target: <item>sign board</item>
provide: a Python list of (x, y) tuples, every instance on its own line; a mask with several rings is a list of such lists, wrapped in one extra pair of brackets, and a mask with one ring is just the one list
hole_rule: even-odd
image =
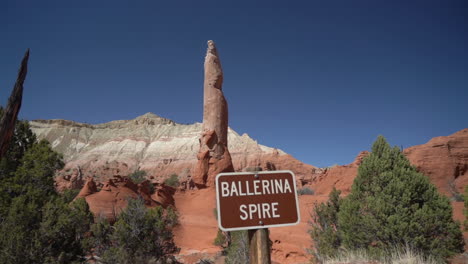
[(216, 190), (218, 219), (219, 227), (224, 231), (229, 231), (255, 229), (272, 227), (294, 225), (299, 223), (300, 219), (295, 177), (291, 171), (262, 171), (258, 172), (245, 172), (221, 173), (216, 176)]

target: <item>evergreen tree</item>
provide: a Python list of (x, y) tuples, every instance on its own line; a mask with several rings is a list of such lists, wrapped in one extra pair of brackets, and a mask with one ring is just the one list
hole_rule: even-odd
[(116, 263), (120, 264), (129, 263), (146, 263), (163, 259), (177, 250), (173, 241), (172, 229), (177, 222), (177, 216), (172, 209), (165, 210), (161, 207), (148, 209), (140, 199), (130, 199), (127, 206), (118, 217), (112, 228), (107, 221), (102, 220), (92, 226), (93, 235), (93, 244), (96, 249), (96, 254), (101, 254), (103, 263)]
[[(30, 130), (29, 123), (26, 121), (22, 121), (18, 120), (16, 123), (14, 132), (11, 140), (10, 145), (4, 157), (0, 159), (0, 180), (10, 177), (12, 173), (14, 173), (21, 163), (21, 159), (25, 153), (31, 146), (37, 142), (35, 134)], [(1, 114), (0, 117), (1, 120)]]
[(37, 232), (38, 235), (34, 242), (38, 252), (37, 256), (37, 262), (50, 263), (69, 263), (72, 261), (78, 261), (84, 259), (85, 254), (89, 250), (89, 246), (86, 242), (85, 237), (86, 232), (88, 232), (93, 221), (93, 216), (89, 209), (85, 200), (81, 198), (68, 205), (62, 197), (49, 201), (42, 209), (42, 220)]
[(329, 200), (325, 203), (315, 204), (312, 215), (312, 222), (310, 222), (311, 228), (309, 232), (314, 242), (315, 250), (314, 255), (319, 260), (323, 259), (326, 257), (333, 257), (338, 253), (338, 249), (341, 244), (341, 239), (339, 234), (338, 215), (342, 201), (340, 197), (340, 191), (334, 188), (329, 195)]
[(16, 122), (14, 135), (6, 154), (0, 161), (0, 262), (8, 264), (19, 263), (70, 263), (81, 260), (87, 250), (84, 235), (88, 230), (93, 218), (85, 201), (81, 199), (70, 204), (70, 195), (60, 197), (55, 191), (53, 178), (56, 170), (62, 168), (63, 164), (61, 155), (52, 150), (49, 143), (45, 140), (37, 142), (36, 138), (25, 121)]
[(344, 199), (338, 214), (338, 224), (343, 247), (350, 249), (366, 249), (377, 255), (383, 255), (384, 249), (402, 245), (406, 245), (425, 254), (425, 255), (443, 259), (463, 251), (463, 240), (459, 225), (452, 219), (452, 209), (448, 198), (439, 194), (435, 186), (429, 182), (428, 178), (416, 170), (397, 147), (392, 148), (381, 135), (380, 135), (372, 147), (372, 151), (363, 161), (359, 168), (357, 177), (354, 181), (350, 195)]

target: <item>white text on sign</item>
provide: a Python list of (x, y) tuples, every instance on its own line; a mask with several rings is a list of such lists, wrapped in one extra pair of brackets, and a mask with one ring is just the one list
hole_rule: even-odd
[[(261, 179), (253, 181), (253, 187), (250, 186), (247, 181), (221, 182), (221, 197), (240, 196), (260, 195), (271, 194), (277, 194), (292, 193), (292, 189), (288, 180), (284, 179)], [(240, 219), (243, 220), (262, 219), (269, 218), (279, 218), (278, 209), (278, 202), (271, 203), (245, 204), (240, 205)]]

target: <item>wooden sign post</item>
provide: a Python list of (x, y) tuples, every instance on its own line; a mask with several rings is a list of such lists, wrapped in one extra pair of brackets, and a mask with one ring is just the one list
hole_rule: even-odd
[(249, 240), (249, 256), (251, 264), (270, 264), (271, 262), (270, 250), (269, 239), (269, 230), (265, 228), (261, 228), (263, 229), (258, 229), (248, 230)]
[(250, 255), (251, 263), (270, 263), (270, 251), (268, 243), (268, 227), (276, 227), (293, 225), (298, 224), (300, 220), (295, 177), (291, 171), (267, 171), (263, 172), (246, 172), (224, 173), (218, 174), (216, 178), (216, 190), (218, 218), (218, 223), (221, 230), (226, 231), (249, 230), (250, 248)]

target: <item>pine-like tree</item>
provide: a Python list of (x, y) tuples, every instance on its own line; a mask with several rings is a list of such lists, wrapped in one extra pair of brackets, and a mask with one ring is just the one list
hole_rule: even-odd
[(398, 147), (390, 147), (383, 136), (379, 136), (372, 148), (372, 152), (365, 158), (360, 166), (350, 194), (344, 199), (338, 214), (338, 224), (343, 247), (350, 249), (364, 249), (375, 255), (382, 255), (386, 249), (398, 246), (407, 246), (428, 256), (444, 259), (457, 253), (462, 252), (464, 243), (459, 224), (452, 219), (452, 208), (448, 199), (437, 192), (436, 187), (422, 174), (413, 167)]
[(133, 263), (152, 263), (158, 261), (165, 261), (166, 258), (171, 258), (171, 254), (178, 250), (173, 242), (172, 228), (177, 224), (177, 216), (171, 207), (165, 210), (161, 207), (157, 207), (148, 209), (142, 200), (138, 199), (129, 199), (127, 207), (121, 212), (112, 228), (106, 220), (101, 220), (92, 226), (93, 236), (93, 246), (97, 253), (104, 263), (114, 263), (118, 264)]

